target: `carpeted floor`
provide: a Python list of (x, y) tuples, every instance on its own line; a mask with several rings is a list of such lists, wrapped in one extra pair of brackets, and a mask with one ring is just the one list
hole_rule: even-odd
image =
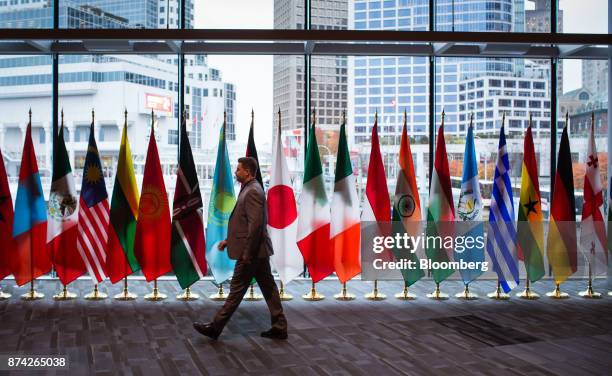
[[(78, 300), (57, 302), (50, 297), (61, 288), (58, 281), (37, 281), (37, 289), (47, 295), (42, 301), (26, 302), (18, 298), (28, 287), (17, 288), (11, 280), (0, 282), (1, 289), (14, 295), (8, 300), (0, 302), (0, 354), (43, 355), (60, 354), (69, 356), (70, 371), (51, 371), (46, 374), (141, 375), (145, 376), (189, 374), (218, 375), (365, 375), (369, 376), (404, 375), (610, 375), (612, 367), (612, 295), (599, 300), (587, 300), (577, 296), (577, 292), (584, 289), (585, 281), (569, 281), (561, 287), (572, 295), (569, 300), (559, 301), (544, 297), (537, 301), (525, 301), (514, 297), (508, 301), (493, 301), (481, 297), (495, 288), (493, 281), (476, 282), (470, 289), (482, 298), (474, 301), (463, 301), (453, 298), (446, 301), (432, 301), (423, 296), (434, 288), (432, 281), (419, 281), (411, 291), (419, 295), (416, 301), (399, 301), (392, 296), (403, 288), (399, 282), (380, 282), (379, 289), (390, 297), (385, 301), (373, 302), (362, 298), (372, 287), (372, 283), (357, 281), (348, 283), (348, 290), (359, 295), (356, 301), (340, 302), (331, 297), (340, 290), (337, 280), (323, 281), (316, 288), (327, 297), (321, 302), (308, 302), (299, 297), (311, 287), (309, 281), (297, 281), (290, 283), (287, 290), (297, 298), (284, 304), (290, 329), (289, 341), (277, 341), (261, 338), (258, 333), (269, 328), (269, 315), (264, 301), (243, 302), (217, 342), (211, 341), (192, 330), (193, 320), (208, 321), (222, 303), (204, 299), (193, 302), (177, 302), (178, 284), (174, 281), (160, 281), (159, 288), (170, 297), (163, 302), (151, 302), (141, 299), (152, 287), (143, 281), (130, 281), (130, 289), (140, 296), (133, 302), (120, 302), (110, 299), (99, 301)], [(193, 291), (206, 296), (216, 291), (211, 282), (196, 283)], [(79, 280), (70, 289), (82, 296), (92, 288), (89, 280)], [(454, 294), (462, 290), (459, 281), (442, 283), (442, 291)], [(553, 289), (551, 280), (535, 283), (534, 289), (542, 295)], [(114, 296), (122, 286), (105, 283), (100, 289)], [(605, 280), (600, 280), (594, 286), (604, 292)], [(15, 374), (30, 375), (37, 372), (11, 372)]]

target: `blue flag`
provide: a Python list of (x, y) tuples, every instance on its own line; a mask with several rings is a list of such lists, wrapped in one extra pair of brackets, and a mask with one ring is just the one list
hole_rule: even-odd
[(206, 258), (215, 282), (219, 284), (227, 280), (232, 276), (235, 263), (235, 260), (231, 260), (228, 255), (227, 249), (221, 251), (217, 248), (219, 243), (227, 238), (228, 222), (236, 201), (234, 191), (232, 172), (225, 140), (225, 122), (220, 132), (217, 156), (212, 188), (209, 205), (208, 216), (208, 220), (206, 232)]
[(490, 207), (488, 235), (486, 247), (493, 264), (493, 270), (497, 273), (501, 288), (507, 293), (519, 284), (518, 264), (516, 251), (517, 246), (513, 198), (511, 183), (509, 173), (509, 160), (506, 148), (506, 143), (503, 121), (500, 133), (498, 153), (494, 177), (492, 198)]
[[(471, 222), (460, 227), (463, 236), (475, 238), (480, 237), (484, 238), (484, 225), (482, 222), (482, 210), (483, 206), (479, 183), (477, 163), (472, 124), (470, 124), (466, 138), (461, 189), (458, 205), (457, 213), (460, 220)], [(455, 247), (454, 256), (454, 261), (477, 262), (484, 262), (484, 244), (475, 242), (463, 248), (463, 249)], [(473, 269), (460, 269), (460, 274), (465, 285), (474, 280), (484, 272), (479, 268)]]

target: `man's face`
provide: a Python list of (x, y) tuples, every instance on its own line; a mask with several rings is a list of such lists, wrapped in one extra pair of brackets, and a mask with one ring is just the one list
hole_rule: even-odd
[(242, 163), (238, 163), (235, 173), (236, 178), (238, 182), (243, 183), (247, 181), (250, 176), (249, 170), (244, 167)]

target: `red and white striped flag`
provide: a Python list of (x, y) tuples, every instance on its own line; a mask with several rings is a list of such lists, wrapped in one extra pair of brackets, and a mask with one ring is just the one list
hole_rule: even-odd
[(94, 135), (94, 128), (92, 123), (90, 131), (88, 150), (86, 154), (80, 198), (78, 225), (78, 231), (77, 248), (91, 277), (98, 283), (106, 278), (106, 258), (108, 246), (109, 206), (102, 168)]

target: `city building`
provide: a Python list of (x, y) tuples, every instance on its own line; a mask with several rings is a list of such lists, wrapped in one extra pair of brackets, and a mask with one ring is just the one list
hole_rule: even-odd
[[(92, 110), (95, 110), (95, 129), (108, 189), (112, 188), (124, 118), (124, 110), (128, 111), (128, 132), (137, 178), (142, 179), (151, 123), (151, 111), (155, 113), (154, 129), (169, 197), (173, 195), (178, 143), (178, 57), (171, 55), (59, 55), (59, 99), (65, 115), (65, 137), (78, 188), (87, 147)], [(51, 89), (51, 56), (14, 56), (0, 56), (0, 111), (5, 114), (0, 121), (0, 147), (4, 155), (12, 189), (16, 187), (16, 182), (27, 121), (28, 109), (32, 109), (33, 138), (43, 179), (44, 193), (48, 194), (51, 172), (52, 136)], [(185, 99), (189, 135), (206, 201), (213, 172), (219, 132), (227, 109), (226, 135), (231, 145), (236, 138), (234, 121), (236, 97), (236, 87), (232, 83), (224, 82), (221, 71), (209, 66), (205, 55), (186, 56)], [(158, 5), (158, 1), (143, 0), (135, 1), (61, 1), (60, 12), (61, 27), (92, 28), (122, 28), (157, 27), (158, 20), (169, 11), (175, 15), (169, 20), (174, 22), (179, 12), (175, 4), (171, 10)], [(53, 10), (46, 2), (32, 2), (26, 4), (4, 5), (0, 1), (0, 27), (50, 27)], [(244, 148), (231, 146), (232, 158), (244, 154)], [(188, 2), (187, 9), (192, 8), (192, 2)], [(191, 15), (187, 24), (193, 24)]]

